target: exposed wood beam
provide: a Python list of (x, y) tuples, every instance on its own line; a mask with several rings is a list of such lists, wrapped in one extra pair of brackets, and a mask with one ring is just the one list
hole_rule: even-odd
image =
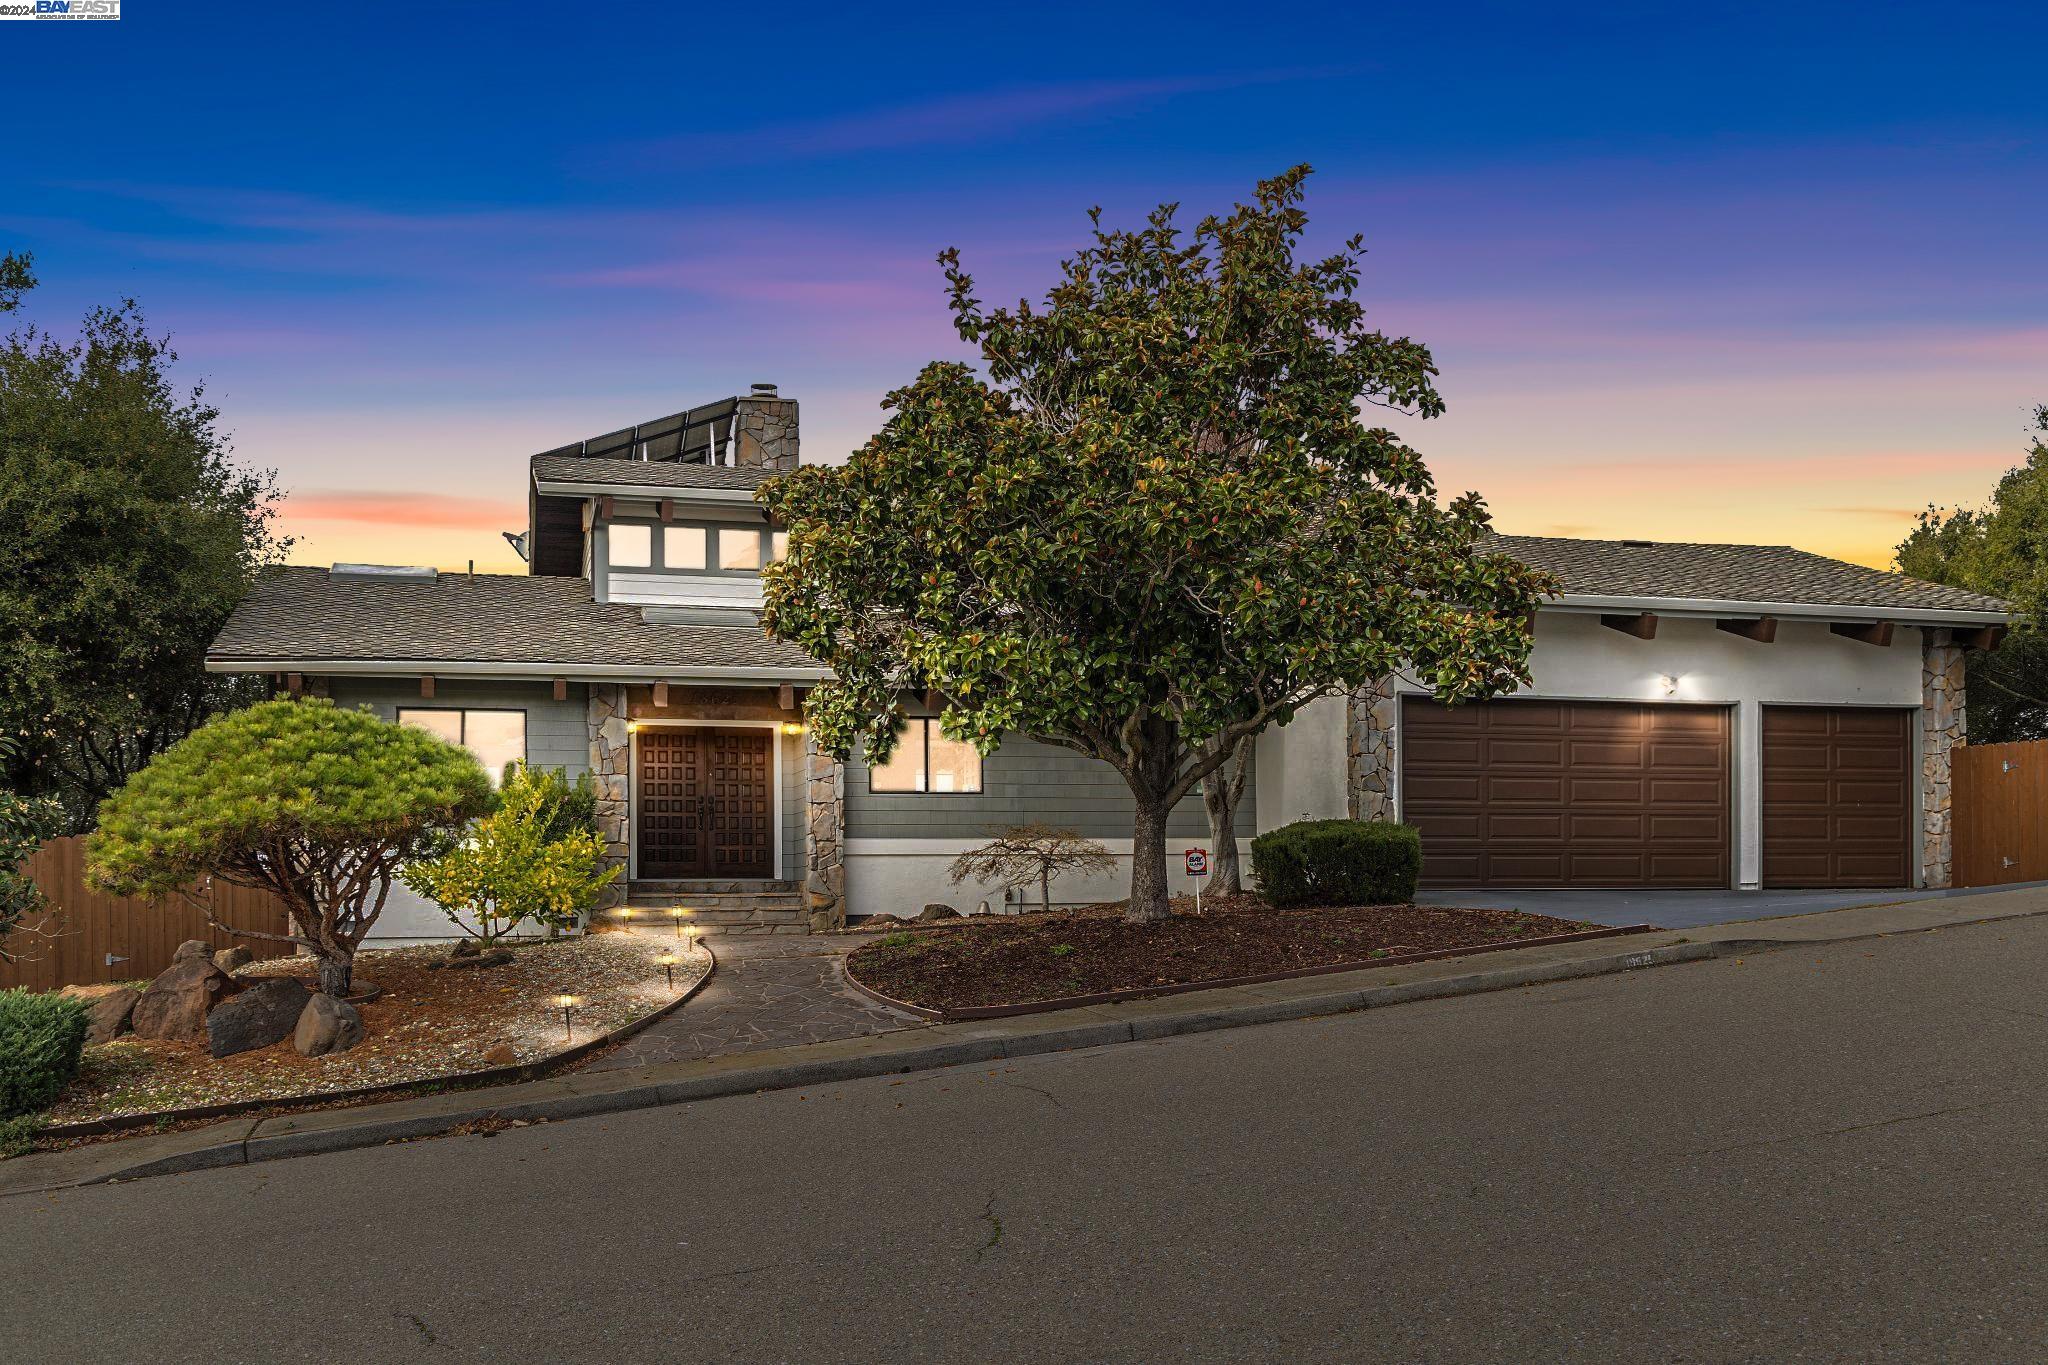
[(939, 693), (934, 689), (927, 689), (924, 695), (924, 705), (926, 709), (935, 712), (942, 709), (943, 702)]
[(1889, 621), (1875, 622), (1835, 622), (1830, 624), (1830, 631), (1839, 636), (1879, 647), (1887, 647), (1893, 642), (1894, 624)]
[(1751, 619), (1720, 619), (1716, 621), (1716, 629), (1759, 643), (1773, 644), (1778, 623), (1776, 618), (1762, 617)]
[(2001, 625), (1990, 625), (1979, 628), (1958, 628), (1952, 632), (1955, 642), (1965, 648), (1987, 652), (1995, 651), (2002, 643), (2008, 632), (2008, 627)]
[(672, 522), (674, 518), (674, 499), (668, 498), (658, 500), (659, 519), (665, 524)]
[(599, 514), (602, 519), (607, 521), (611, 520), (614, 514), (614, 497), (610, 495), (601, 495), (598, 500)]
[(652, 689), (653, 705), (657, 708), (666, 708), (668, 704), (668, 683), (664, 681), (655, 681)]
[(784, 711), (793, 711), (796, 707), (795, 690), (793, 684), (783, 683), (778, 688), (778, 708)]
[(559, 677), (553, 680), (553, 695), (555, 702), (567, 701), (568, 691), (568, 679)]
[(1604, 614), (1600, 616), (1601, 625), (1642, 640), (1655, 639), (1659, 619), (1654, 613), (1642, 612), (1628, 615), (1614, 614)]
[(435, 695), (436, 680), (434, 675), (427, 674), (420, 677), (420, 696), (424, 699), (433, 699)]
[(286, 674), (286, 689), (289, 695), (295, 698), (301, 696), (304, 690), (304, 682), (303, 675), (296, 672)]

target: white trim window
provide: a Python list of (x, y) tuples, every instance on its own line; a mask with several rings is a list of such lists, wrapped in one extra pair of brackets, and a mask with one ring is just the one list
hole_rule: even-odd
[(972, 744), (947, 738), (941, 731), (939, 720), (932, 718), (910, 718), (888, 762), (869, 765), (869, 790), (874, 793), (979, 794), (983, 789), (982, 757)]
[(499, 783), (510, 763), (526, 761), (526, 711), (514, 709), (399, 707), (396, 715), (397, 723), (419, 728), (470, 751), (482, 764), (494, 785)]

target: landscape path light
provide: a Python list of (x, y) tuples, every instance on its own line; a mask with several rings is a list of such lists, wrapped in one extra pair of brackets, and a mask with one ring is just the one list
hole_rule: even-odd
[(562, 1010), (565, 1028), (565, 1041), (571, 1040), (573, 1036), (573, 1029), (571, 1021), (572, 1010), (578, 1000), (572, 993), (560, 993), (556, 998), (556, 1002)]

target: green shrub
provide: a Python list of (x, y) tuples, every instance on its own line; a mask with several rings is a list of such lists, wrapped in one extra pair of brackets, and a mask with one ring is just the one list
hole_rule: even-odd
[(1252, 840), (1252, 868), (1262, 895), (1275, 906), (1376, 904), (1403, 904), (1412, 902), (1422, 859), (1420, 836), (1414, 828), (1401, 824), (1334, 819), (1298, 821)]
[(0, 1160), (26, 1155), (34, 1150), (34, 1139), (45, 1125), (42, 1115), (32, 1114), (0, 1120)]
[(86, 1004), (81, 1000), (50, 994), (40, 994), (18, 989), (0, 991), (0, 1120), (44, 1110), (78, 1073), (86, 1033)]

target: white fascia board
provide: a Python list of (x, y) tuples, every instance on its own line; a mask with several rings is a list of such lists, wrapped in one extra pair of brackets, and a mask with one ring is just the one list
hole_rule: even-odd
[(2018, 618), (2011, 612), (1952, 610), (1921, 607), (1878, 607), (1869, 605), (1782, 603), (1720, 599), (1630, 596), (1606, 596), (1568, 593), (1542, 603), (1539, 609), (1570, 612), (1647, 612), (1666, 616), (1803, 618), (1836, 621), (1889, 621), (1905, 624), (1952, 625), (1963, 624), (1993, 625), (2008, 624)]
[(447, 678), (550, 679), (692, 682), (814, 682), (830, 677), (829, 669), (775, 667), (672, 667), (477, 661), (378, 659), (261, 659), (209, 657), (205, 671), (217, 673), (295, 673), (331, 676), (410, 676), (426, 674)]
[(620, 498), (757, 505), (752, 489), (690, 488), (650, 484), (599, 483), (574, 481), (535, 480), (535, 488), (540, 495), (586, 497), (609, 496)]

